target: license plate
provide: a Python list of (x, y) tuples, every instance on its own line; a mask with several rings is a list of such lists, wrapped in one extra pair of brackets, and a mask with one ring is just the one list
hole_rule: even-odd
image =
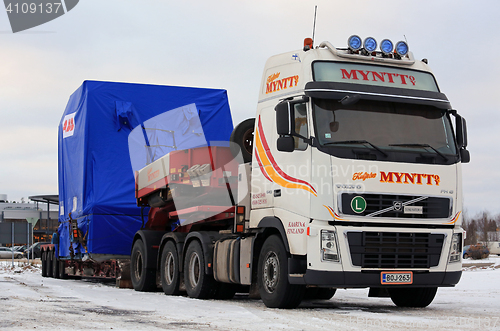
[(413, 282), (413, 274), (410, 270), (410, 272), (382, 272), (381, 275), (381, 284), (412, 284)]

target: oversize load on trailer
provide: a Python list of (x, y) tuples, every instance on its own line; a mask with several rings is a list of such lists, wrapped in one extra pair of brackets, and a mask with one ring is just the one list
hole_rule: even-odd
[[(90, 81), (85, 81), (82, 85), (70, 98), (59, 126), (59, 188), (60, 214), (59, 218), (60, 256), (69, 256), (70, 234), (69, 214), (78, 221), (78, 226), (86, 240), (87, 252), (95, 254), (130, 255), (132, 236), (141, 226), (140, 209), (136, 205), (134, 191), (135, 185), (134, 174), (129, 153), (129, 135), (133, 129), (146, 123), (153, 118), (172, 110), (179, 110), (188, 105), (191, 110), (195, 107), (198, 113), (195, 119), (180, 110), (178, 122), (186, 122), (184, 126), (171, 134), (180, 139), (189, 131), (185, 128), (195, 121), (201, 124), (206, 141), (228, 141), (233, 128), (226, 90), (122, 83)], [(86, 248), (72, 244), (76, 253), (84, 253)], [(145, 137), (149, 136), (145, 129)]]

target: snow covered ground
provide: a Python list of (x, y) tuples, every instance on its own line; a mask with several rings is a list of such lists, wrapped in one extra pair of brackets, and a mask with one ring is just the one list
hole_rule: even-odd
[(330, 301), (304, 301), (298, 309), (292, 310), (269, 309), (259, 300), (253, 300), (238, 294), (234, 299), (225, 301), (192, 299), (185, 297), (165, 296), (162, 292), (150, 293), (136, 292), (130, 289), (119, 289), (110, 284), (98, 283), (87, 280), (61, 280), (41, 277), (39, 267), (11, 267), (11, 262), (0, 262), (0, 330), (23, 330), (30, 329), (53, 330), (145, 330), (168, 329), (203, 330), (330, 330), (334, 329), (357, 330), (398, 330), (402, 329), (465, 330), (500, 330), (500, 257), (492, 256), (489, 261), (493, 266), (465, 267), (460, 284), (453, 288), (440, 288), (435, 299), (429, 307), (421, 309), (406, 309), (395, 307), (389, 298), (367, 298), (368, 289), (339, 290)]

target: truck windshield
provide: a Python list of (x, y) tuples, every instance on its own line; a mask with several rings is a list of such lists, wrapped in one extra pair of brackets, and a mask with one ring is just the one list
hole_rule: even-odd
[(450, 120), (445, 111), (430, 106), (388, 102), (380, 102), (361, 100), (352, 105), (344, 106), (338, 100), (313, 99), (313, 113), (316, 130), (316, 136), (321, 146), (329, 147), (358, 148), (362, 147), (367, 149), (376, 150), (375, 154), (388, 156), (389, 152), (400, 152), (434, 154), (436, 159), (440, 158), (447, 161), (447, 156), (457, 154)]

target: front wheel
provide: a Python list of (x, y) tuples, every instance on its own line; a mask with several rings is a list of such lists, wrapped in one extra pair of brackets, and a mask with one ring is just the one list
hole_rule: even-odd
[(271, 308), (296, 308), (303, 299), (305, 291), (305, 286), (299, 285), (291, 285), (288, 281), (288, 256), (282, 241), (277, 235), (271, 235), (264, 243), (259, 257), (258, 274), (258, 282), (260, 295), (265, 305)]
[(430, 287), (426, 288), (394, 288), (388, 289), (391, 299), (398, 307), (415, 307), (422, 308), (428, 306), (433, 300), (435, 296), (437, 291), (437, 287)]
[(162, 253), (161, 260), (161, 278), (162, 288), (165, 294), (170, 295), (179, 295), (180, 275), (178, 253), (175, 245), (172, 241), (168, 241), (165, 245)]
[(153, 291), (156, 289), (156, 270), (147, 268), (146, 252), (146, 248), (142, 240), (138, 239), (134, 244), (132, 249), (131, 260), (131, 278), (132, 284), (135, 290), (144, 292)]

